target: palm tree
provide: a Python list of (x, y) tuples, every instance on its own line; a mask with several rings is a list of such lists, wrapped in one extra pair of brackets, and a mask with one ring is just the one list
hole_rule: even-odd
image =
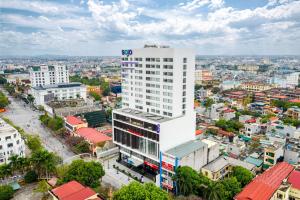
[(19, 168), (18, 155), (14, 155), (10, 157), (7, 159), (11, 162), (9, 164), (11, 168), (13, 174), (14, 173), (17, 171), (18, 171)]
[(0, 165), (0, 178), (4, 178), (4, 179), (8, 177), (6, 176), (12, 175), (12, 170), (10, 165), (8, 164), (2, 164), (4, 165)]
[(207, 200), (218, 200), (222, 199), (222, 198), (224, 191), (223, 185), (219, 183), (215, 182), (210, 182), (212, 183), (209, 183), (203, 193), (204, 193), (204, 198)]

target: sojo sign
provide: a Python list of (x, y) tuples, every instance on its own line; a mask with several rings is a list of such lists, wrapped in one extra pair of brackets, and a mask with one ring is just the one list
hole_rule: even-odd
[(122, 55), (126, 55), (127, 56), (132, 55), (132, 50), (128, 49), (130, 50), (122, 50)]

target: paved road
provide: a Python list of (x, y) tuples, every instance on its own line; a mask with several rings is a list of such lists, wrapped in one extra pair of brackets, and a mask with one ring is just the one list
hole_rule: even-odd
[[(24, 129), (26, 133), (31, 134), (35, 134), (40, 136), (43, 146), (49, 151), (57, 153), (63, 160), (69, 159), (76, 155), (66, 147), (56, 138), (52, 136), (49, 130), (42, 126), (38, 118), (42, 114), (38, 111), (34, 111), (27, 105), (24, 106), (25, 103), (23, 101), (10, 97), (7, 92), (0, 88), (6, 95), (9, 99), (11, 103), (7, 108), (7, 110), (5, 113), (1, 113), (0, 115), (9, 118), (15, 125), (19, 126)], [(104, 184), (109, 184), (116, 188), (120, 188), (122, 185), (126, 185), (133, 180), (129, 178), (125, 175), (121, 173), (117, 173), (115, 169), (113, 169), (112, 165), (114, 162), (115, 158), (110, 161), (110, 167), (104, 162), (104, 168), (106, 173), (102, 180)]]
[(42, 114), (38, 111), (33, 111), (28, 105), (24, 106), (26, 104), (22, 101), (17, 99), (15, 99), (11, 97), (4, 91), (9, 98), (9, 99), (11, 103), (7, 108), (6, 112), (1, 114), (1, 115), (10, 119), (15, 125), (19, 126), (24, 129), (26, 133), (32, 134), (39, 135), (44, 146), (48, 151), (55, 152), (64, 160), (70, 157), (75, 155), (74, 153), (69, 150), (56, 138), (51, 135), (50, 131), (44, 128), (41, 124), (38, 118)]

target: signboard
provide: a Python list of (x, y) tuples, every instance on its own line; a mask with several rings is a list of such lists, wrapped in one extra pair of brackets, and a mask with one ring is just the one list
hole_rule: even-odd
[(156, 131), (159, 135), (160, 131), (160, 124), (157, 124), (156, 127)]
[(132, 50), (130, 49), (126, 50), (122, 50), (122, 55), (125, 56), (123, 55), (128, 56), (132, 55)]

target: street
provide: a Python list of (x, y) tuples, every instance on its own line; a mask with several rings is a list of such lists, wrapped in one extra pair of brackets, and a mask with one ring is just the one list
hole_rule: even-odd
[(57, 153), (60, 157), (64, 160), (75, 155), (75, 154), (66, 147), (56, 138), (51, 135), (51, 132), (42, 126), (39, 120), (39, 115), (42, 114), (38, 111), (33, 111), (28, 105), (24, 106), (25, 104), (22, 100), (11, 98), (5, 90), (4, 92), (11, 102), (7, 109), (6, 113), (1, 113), (1, 116), (8, 118), (16, 125), (24, 129), (26, 133), (35, 135), (39, 135), (39, 136), (44, 147), (49, 151)]
[[(0, 114), (2, 116), (8, 118), (16, 125), (24, 129), (26, 133), (35, 135), (39, 135), (39, 136), (44, 147), (49, 151), (57, 153), (63, 160), (71, 159), (76, 155), (67, 148), (61, 141), (51, 135), (51, 132), (41, 125), (40, 120), (39, 122), (39, 117), (42, 113), (38, 111), (34, 111), (27, 105), (23, 101), (14, 98), (10, 96), (6, 91), (1, 88), (1, 89), (9, 99), (11, 103), (7, 108), (6, 112)], [(116, 157), (106, 161), (102, 162), (99, 160), (103, 165), (105, 171), (105, 175), (102, 179), (102, 181), (105, 185), (109, 184), (116, 188), (120, 188), (122, 185), (126, 185), (133, 180), (124, 174), (117, 172), (112, 166), (115, 162)]]

